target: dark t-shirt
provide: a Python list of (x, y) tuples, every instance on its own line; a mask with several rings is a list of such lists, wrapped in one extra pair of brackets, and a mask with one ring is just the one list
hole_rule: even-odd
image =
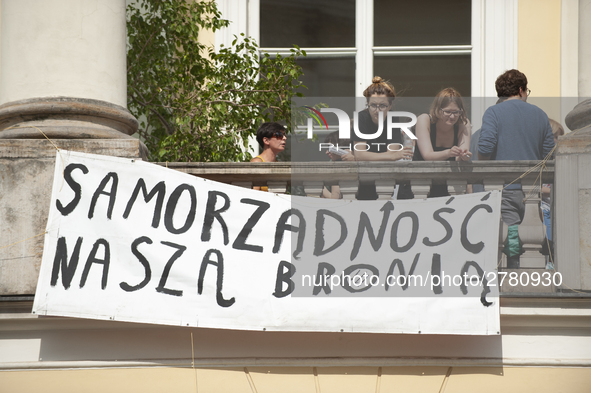
[[(437, 147), (437, 138), (436, 124), (431, 123), (430, 128), (430, 138), (433, 150), (434, 152), (443, 151), (450, 148), (454, 146), (458, 146), (458, 139), (459, 125), (456, 123), (454, 126), (454, 136), (453, 145), (448, 147), (441, 146)], [(437, 184), (432, 186), (430, 191), (428, 197), (436, 197), (449, 196), (446, 185), (439, 185)], [(414, 152), (413, 161), (425, 161), (417, 145)], [(445, 161), (455, 161), (455, 157), (450, 157)]]
[[(400, 129), (392, 129), (392, 140), (387, 140), (387, 120), (385, 119), (382, 126), (382, 133), (375, 139), (367, 139), (359, 138), (355, 133), (353, 127), (351, 129), (351, 138), (353, 142), (364, 142), (369, 145), (369, 152), (378, 153), (382, 153), (387, 151), (387, 145), (391, 143), (402, 143), (402, 134)], [(361, 133), (369, 135), (376, 133), (379, 127), (373, 122), (369, 113), (368, 108), (358, 113), (358, 126)], [(393, 118), (393, 122), (399, 122), (399, 118)]]
[[(453, 145), (447, 147), (441, 146), (437, 146), (436, 138), (437, 134), (436, 128), (436, 124), (431, 123), (430, 128), (430, 138), (433, 150), (433, 151), (437, 152), (439, 151), (443, 151), (450, 148), (454, 146), (458, 146), (458, 139), (459, 125), (456, 123), (454, 126), (454, 136)], [(425, 161), (418, 147), (418, 145), (414, 152), (413, 161)], [(451, 157), (446, 160), (449, 161), (455, 161), (455, 157)]]
[[(392, 139), (388, 140), (387, 135), (387, 120), (384, 120), (381, 134), (375, 139), (364, 139), (357, 137), (352, 126), (351, 131), (351, 137), (353, 145), (357, 142), (365, 142), (369, 147), (368, 151), (374, 153), (382, 153), (387, 152), (387, 145), (393, 143), (402, 143), (402, 131), (398, 128), (392, 129)], [(361, 133), (369, 135), (376, 133), (379, 127), (372, 121), (368, 108), (358, 113), (358, 126)], [(357, 199), (362, 200), (374, 200), (378, 198), (374, 182), (360, 183), (357, 195)], [(398, 195), (398, 199), (411, 199), (415, 196), (412, 193), (409, 183), (401, 183)], [(392, 122), (400, 122), (398, 118), (393, 118)]]

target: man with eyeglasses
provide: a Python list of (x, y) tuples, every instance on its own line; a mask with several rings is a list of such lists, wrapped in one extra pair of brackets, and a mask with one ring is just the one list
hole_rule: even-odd
[[(489, 108), (484, 112), (478, 147), (478, 160), (542, 160), (554, 149), (554, 141), (551, 127), (546, 113), (536, 106), (526, 102), (531, 91), (527, 86), (527, 77), (518, 70), (512, 69), (504, 73), (497, 78), (495, 85), (498, 97), (505, 100)], [(519, 242), (517, 227), (522, 221), (525, 213), (524, 194), (520, 184), (510, 184), (504, 188), (502, 197), (501, 214), (503, 221), (509, 228), (508, 240), (504, 251), (507, 255), (507, 268), (519, 268), (519, 256), (522, 252)]]

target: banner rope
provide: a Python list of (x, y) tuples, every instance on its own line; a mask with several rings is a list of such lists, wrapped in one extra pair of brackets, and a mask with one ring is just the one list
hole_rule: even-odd
[(191, 329), (191, 342), (192, 362), (192, 368), (194, 373), (195, 391), (197, 393), (198, 393), (198, 386), (197, 375), (197, 371), (195, 368), (194, 346), (193, 333), (193, 329)]
[(61, 151), (57, 145), (39, 128), (35, 126), (31, 125), (25, 127), (21, 126), (12, 126), (5, 129), (3, 130), (18, 129), (34, 128), (37, 130), (49, 141), (60, 155), (62, 166), (62, 183), (60, 187), (60, 192), (62, 188), (64, 181), (64, 171), (65, 173), (64, 159)]
[(21, 126), (12, 126), (7, 128), (2, 131), (4, 131), (12, 129), (19, 129), (34, 128), (38, 130), (55, 148), (57, 151), (61, 151), (60, 150), (52, 140), (39, 128), (35, 126), (31, 125), (25, 127)]
[[(61, 159), (62, 167), (62, 184), (60, 187), (60, 191), (63, 186), (64, 180), (64, 173), (65, 169), (63, 156), (61, 151), (57, 145), (39, 128), (35, 126), (31, 125), (26, 127), (20, 126), (12, 126), (3, 130), (34, 128), (40, 132), (53, 146), (60, 155)], [(0, 250), (31, 240), (44, 235), (49, 232), (46, 230), (43, 232), (33, 236), (4, 246), (0, 246)]]
[(0, 250), (6, 248), (16, 245), (38, 237), (41, 236), (45, 235), (48, 231), (45, 231), (41, 233), (33, 236), (26, 239), (15, 242), (4, 246), (0, 246)]

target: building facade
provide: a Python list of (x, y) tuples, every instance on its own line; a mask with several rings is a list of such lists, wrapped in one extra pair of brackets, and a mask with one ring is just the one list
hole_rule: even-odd
[[(269, 53), (282, 53), (296, 36), (310, 55), (301, 61), (311, 96), (359, 96), (375, 74), (391, 80), (407, 96), (432, 96), (440, 88), (455, 84), (466, 97), (495, 97), (494, 79), (506, 69), (517, 68), (527, 74), (533, 97), (572, 97), (581, 102), (546, 109), (577, 133), (564, 137), (556, 158), (557, 206), (557, 270), (565, 276), (565, 290), (542, 293), (528, 291), (508, 292), (501, 295), (501, 333), (493, 336), (249, 331), (182, 327), (61, 317), (42, 317), (31, 314), (42, 249), (56, 148), (132, 158), (142, 157), (141, 143), (131, 137), (138, 124), (125, 108), (125, 0), (51, 0), (40, 4), (33, 0), (2, 0), (0, 11), (0, 392), (140, 391), (145, 392), (397, 392), (588, 392), (591, 381), (591, 211), (588, 206), (591, 183), (588, 175), (591, 153), (591, 107), (584, 97), (591, 97), (591, 0), (497, 0), (392, 2), (376, 0), (316, 1), (218, 0), (223, 15), (234, 23), (211, 39), (215, 45), (231, 42), (235, 34), (244, 33), (256, 39)], [(236, 181), (287, 181), (290, 166), (278, 165), (258, 170), (221, 164), (200, 170), (178, 162), (176, 168), (230, 183)], [(497, 169), (483, 170), (484, 182), (500, 188)]]

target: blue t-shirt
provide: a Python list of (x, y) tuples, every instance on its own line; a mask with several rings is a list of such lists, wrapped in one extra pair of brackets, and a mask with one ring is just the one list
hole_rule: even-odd
[(551, 127), (546, 113), (536, 106), (530, 104), (519, 99), (510, 99), (490, 107), (484, 113), (478, 146), (478, 153), (488, 156), (494, 160), (542, 160), (554, 147), (554, 141)]
[(478, 153), (478, 147), (481, 130), (481, 129), (476, 130), (471, 136), (470, 147), (470, 151), (472, 154), (471, 160), (474, 161), (478, 160), (478, 156), (477, 151)]

